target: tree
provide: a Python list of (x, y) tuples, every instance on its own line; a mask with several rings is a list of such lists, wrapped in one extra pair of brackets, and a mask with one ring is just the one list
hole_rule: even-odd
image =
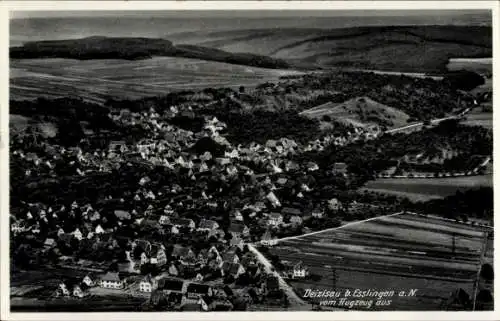
[(459, 71), (448, 75), (443, 78), (443, 83), (453, 88), (468, 91), (473, 89), (479, 86), (484, 84), (485, 82), (484, 78), (480, 75), (474, 72), (465, 70), (461, 70)]
[(494, 271), (491, 265), (487, 263), (481, 267), (480, 276), (485, 279), (489, 281), (492, 281), (494, 277)]

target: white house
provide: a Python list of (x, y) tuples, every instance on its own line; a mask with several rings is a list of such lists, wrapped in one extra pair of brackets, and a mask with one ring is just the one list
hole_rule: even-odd
[(277, 213), (270, 213), (268, 216), (268, 225), (273, 226), (278, 226), (282, 224), (283, 222), (283, 217), (281, 214)]
[(306, 267), (301, 263), (303, 262), (298, 262), (293, 268), (293, 278), (304, 278), (308, 275), (308, 271)]
[(101, 279), (100, 282), (100, 286), (104, 288), (120, 289), (124, 288), (125, 283), (118, 273), (111, 272), (107, 272)]
[(142, 279), (139, 285), (139, 291), (141, 292), (150, 293), (157, 288), (158, 283), (157, 280), (149, 275), (146, 276), (146, 277)]

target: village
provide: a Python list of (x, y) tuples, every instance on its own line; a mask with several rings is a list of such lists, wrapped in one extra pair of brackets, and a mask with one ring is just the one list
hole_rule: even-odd
[[(107, 174), (142, 166), (148, 171), (159, 167), (181, 176), (183, 184), (160, 185), (156, 177), (141, 176), (133, 189), (126, 185), (126, 192), (109, 189), (109, 195), (99, 193), (96, 204), (78, 199), (53, 204), (22, 202), (22, 208), (13, 208), (11, 215), (11, 230), (15, 244), (23, 244), (14, 250), (16, 259), (23, 266), (41, 264), (91, 272), (80, 280), (61, 280), (52, 297), (78, 298), (84, 301), (86, 297), (112, 294), (147, 297), (152, 306), (180, 310), (190, 309), (201, 310), (234, 309), (235, 301), (242, 300), (247, 303), (263, 302), (284, 305), (289, 303), (279, 286), (275, 271), (268, 271), (248, 249), (247, 243), (269, 246), (275, 246), (277, 238), (304, 233), (325, 224), (337, 227), (341, 223), (334, 214), (342, 209), (355, 209), (356, 202), (344, 205), (335, 198), (314, 206), (308, 181), (314, 182), (314, 173), (319, 169), (317, 164), (310, 162), (303, 164), (288, 159), (304, 150), (321, 149), (324, 144), (345, 144), (349, 139), (328, 137), (303, 146), (290, 139), (270, 140), (264, 145), (254, 143), (249, 146), (233, 146), (220, 134), (227, 125), (214, 118), (205, 117), (202, 132), (194, 133), (169, 124), (165, 120), (178, 114), (190, 116), (191, 106), (170, 107), (161, 117), (153, 108), (143, 114), (123, 111), (110, 112), (109, 118), (123, 126), (141, 125), (150, 136), (133, 144), (122, 141), (112, 141), (106, 149), (91, 149), (83, 140), (80, 147), (64, 147), (39, 141), (26, 145), (31, 136), (14, 137), (13, 146), (28, 146), (32, 149), (13, 148), (11, 157), (25, 165), (25, 178), (33, 182), (67, 176), (85, 182)], [(308, 278), (307, 268), (296, 262), (281, 273), (286, 277)], [(331, 173), (343, 179), (348, 176), (346, 163), (332, 164)], [(238, 185), (236, 194), (229, 198), (224, 187)], [(249, 163), (262, 169), (258, 174), (249, 168)], [(221, 154), (214, 144), (225, 146), (226, 150)], [(189, 145), (196, 151), (189, 153), (185, 150)], [(229, 213), (229, 217), (220, 215), (220, 210)]]

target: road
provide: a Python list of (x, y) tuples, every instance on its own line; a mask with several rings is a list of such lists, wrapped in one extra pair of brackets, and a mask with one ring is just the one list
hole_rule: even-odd
[[(472, 110), (471, 106), (457, 115), (450, 116), (442, 118), (430, 120), (430, 123), (436, 125), (443, 121), (454, 119), (458, 119), (458, 118), (462, 117)], [(391, 129), (384, 132), (385, 133), (394, 133), (398, 132), (417, 127), (425, 125), (424, 124), (424, 122), (420, 122), (416, 123), (397, 128)]]
[(326, 229), (300, 235), (281, 238), (282, 239), (278, 239), (275, 241), (280, 242), (290, 240), (297, 239), (317, 234), (340, 229), (353, 225), (379, 219), (382, 217), (387, 217), (399, 215), (404, 213), (413, 214), (415, 213), (405, 212), (402, 211), (400, 212), (387, 215), (374, 217), (367, 219), (359, 221), (350, 222), (341, 226)]
[(275, 271), (273, 273), (273, 267), (270, 261), (260, 252), (251, 244), (248, 244), (249, 250), (255, 254), (260, 263), (262, 263), (267, 273), (271, 273), (275, 275), (278, 279), (280, 287), (286, 294), (293, 305), (307, 305), (307, 303), (302, 300), (294, 291), (292, 287), (283, 279), (279, 273)]

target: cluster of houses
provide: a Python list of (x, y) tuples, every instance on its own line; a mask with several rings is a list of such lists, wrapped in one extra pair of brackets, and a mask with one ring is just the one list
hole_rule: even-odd
[[(215, 311), (232, 310), (237, 299), (242, 300), (247, 304), (269, 301), (278, 298), (283, 298), (284, 294), (275, 275), (263, 273), (260, 283), (238, 289), (226, 284), (211, 284), (196, 280), (191, 281), (172, 276), (160, 276), (154, 277), (149, 274), (140, 278), (127, 276), (120, 272), (108, 272), (101, 275), (90, 273), (81, 279), (72, 278), (59, 283), (54, 293), (55, 297), (73, 297), (79, 299), (100, 292), (92, 289), (97, 288), (114, 291), (103, 293), (128, 294), (133, 294), (133, 290), (148, 296), (150, 305), (174, 310), (187, 311)], [(291, 273), (296, 278), (305, 277), (307, 273), (305, 269), (296, 265)], [(227, 268), (228, 273), (241, 273), (240, 269), (236, 269), (233, 264), (226, 262)]]

